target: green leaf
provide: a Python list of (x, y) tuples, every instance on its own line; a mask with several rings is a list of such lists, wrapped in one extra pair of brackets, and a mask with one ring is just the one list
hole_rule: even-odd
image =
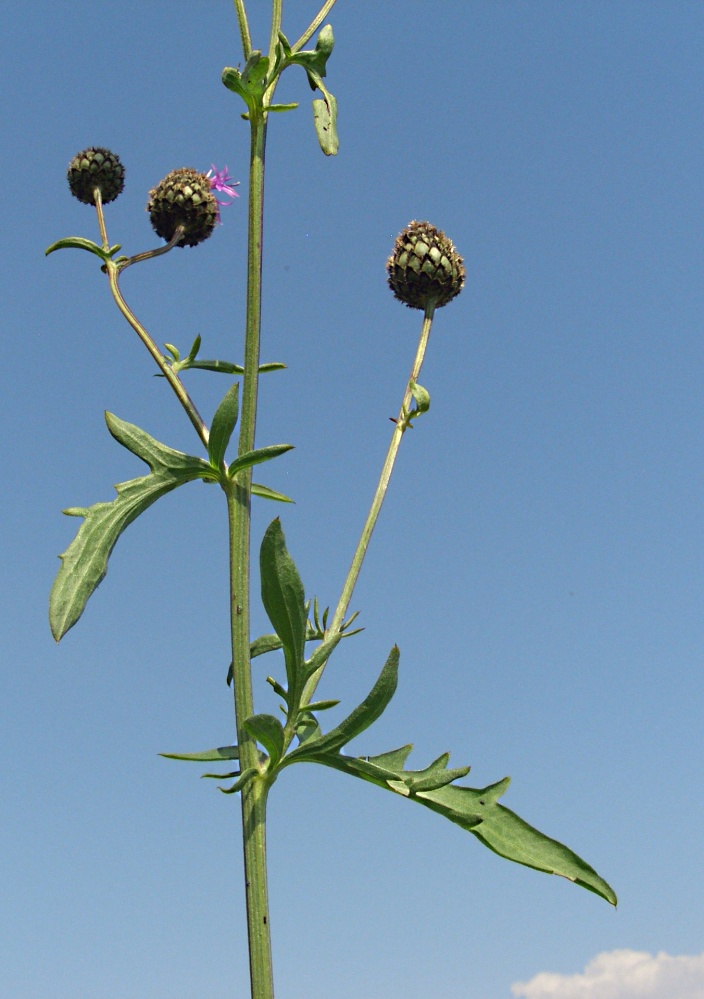
[[(236, 793), (240, 791), (254, 778), (260, 774), (257, 768), (249, 768), (242, 772), (238, 779), (232, 787), (228, 788), (219, 788), (223, 793), (230, 794)], [(230, 775), (222, 775), (226, 777)]]
[(240, 72), (235, 68), (231, 67), (227, 67), (223, 70), (222, 77), (222, 81), (226, 88), (238, 94), (244, 101), (251, 111), (254, 106), (254, 102), (249, 89), (243, 81)]
[(294, 448), (293, 445), (283, 444), (278, 445), (273, 445), (254, 450), (237, 457), (229, 466), (228, 475), (232, 478), (242, 470), (275, 458)]
[(189, 368), (212, 371), (227, 374), (235, 374), (240, 375), (244, 374), (244, 370), (243, 366), (230, 362), (212, 359), (205, 359), (201, 360), (195, 360), (188, 363), (187, 367)]
[(291, 503), (295, 502), (290, 498), (281, 493), (260, 484), (252, 483), (251, 488), (252, 494), (267, 499), (280, 502)]
[(304, 651), (307, 629), (307, 615), (303, 585), (295, 565), (286, 547), (284, 534), (278, 517), (270, 525), (263, 537), (260, 552), (261, 591), (263, 605), (275, 631), (281, 640), (285, 658), (289, 700), (291, 707), (298, 707), (301, 690), (305, 681)]
[(306, 706), (306, 710), (311, 712), (316, 711), (326, 710), (336, 706), (341, 702), (338, 700), (322, 700), (314, 702), (309, 702)]
[(248, 733), (260, 743), (266, 749), (271, 761), (270, 765), (272, 769), (276, 768), (283, 755), (284, 749), (284, 732), (282, 724), (275, 716), (267, 714), (259, 714), (248, 717), (244, 722), (244, 726)]
[(88, 508), (71, 508), (64, 511), (67, 515), (84, 517), (83, 521), (74, 540), (60, 557), (62, 564), (52, 588), (50, 598), (50, 623), (53, 636), (58, 641), (79, 619), (89, 598), (106, 574), (109, 556), (120, 535), (126, 527), (158, 499), (178, 486), (198, 478), (212, 479), (214, 473), (206, 461), (166, 447), (140, 429), (106, 412), (106, 421), (110, 432), (117, 441), (148, 464), (151, 470), (149, 475), (123, 482), (116, 486), (117, 498), (110, 502), (100, 502)]
[(419, 415), (428, 411), (430, 404), (430, 396), (427, 390), (411, 379), (409, 386), (413, 398), (417, 407), (413, 415)]
[(237, 746), (226, 746), (195, 753), (184, 754), (168, 753), (160, 753), (159, 755), (165, 758), (198, 762), (217, 762), (227, 760), (239, 760), (239, 751)]
[[(296, 735), (299, 741), (300, 746), (320, 738), (321, 732), (319, 725), (315, 716), (309, 713), (303, 713), (296, 723), (295, 727)], [(284, 766), (290, 757), (286, 756)]]
[[(326, 65), (334, 46), (334, 39), (332, 27), (328, 24), (322, 28), (318, 37), (315, 50), (302, 50), (294, 53), (289, 50), (286, 54), (287, 61), (291, 64), (302, 66), (308, 74), (312, 90), (319, 86), (318, 81), (311, 80), (311, 76), (324, 78), (326, 74)], [(279, 35), (280, 40), (284, 43)]]
[(252, 642), (250, 646), (250, 659), (282, 648), (282, 643), (277, 634), (268, 634), (259, 637)]
[(113, 255), (121, 249), (121, 246), (117, 244), (107, 250), (105, 250), (94, 242), (88, 239), (81, 237), (69, 237), (60, 240), (50, 245), (45, 252), (46, 256), (59, 249), (66, 248), (77, 248), (85, 250), (94, 254), (104, 261), (111, 259)]
[(313, 108), (314, 124), (321, 149), (326, 156), (336, 155), (339, 149), (339, 140), (336, 127), (337, 115), (337, 102), (333, 95), (325, 90), (325, 99), (313, 99)]
[(499, 855), (514, 862), (548, 873), (560, 875), (589, 890), (615, 905), (618, 899), (610, 886), (593, 868), (569, 848), (540, 832), (497, 801), (511, 782), (508, 778), (482, 789), (458, 786), (450, 782), (468, 773), (467, 767), (447, 771), (448, 754), (444, 754), (423, 771), (407, 771), (403, 767), (412, 746), (407, 746), (373, 757), (350, 757), (334, 752), (316, 752), (325, 741), (324, 737), (316, 739), (310, 739), (287, 756), (285, 762), (298, 760), (323, 764), (388, 789), (433, 810), (474, 835), (486, 846)]
[(317, 762), (320, 755), (332, 755), (376, 721), (388, 705), (396, 690), (398, 675), (399, 649), (394, 645), (374, 686), (362, 703), (344, 720), (335, 728), (314, 741), (307, 742), (305, 746), (300, 746), (287, 755), (284, 763), (307, 760), (309, 754), (315, 754)]
[(324, 665), (337, 645), (345, 637), (340, 631), (324, 640), (315, 650), (313, 654), (306, 663), (306, 671), (308, 678)]
[(208, 451), (211, 465), (218, 470), (224, 460), (226, 450), (238, 418), (239, 406), (239, 383), (235, 382), (228, 390), (219, 405), (214, 415), (210, 431), (208, 446)]
[(292, 54), (292, 49), (290, 44), (287, 38), (281, 30), (279, 30), (278, 35), (279, 42), (280, 42), (283, 54), (288, 58), (290, 58)]
[(242, 73), (242, 80), (252, 94), (262, 94), (266, 88), (266, 78), (269, 66), (269, 60), (267, 56), (262, 56), (261, 51), (253, 51), (246, 63)]
[(296, 109), (299, 107), (298, 103), (290, 103), (286, 104), (270, 104), (264, 109), (268, 112), (284, 112)]

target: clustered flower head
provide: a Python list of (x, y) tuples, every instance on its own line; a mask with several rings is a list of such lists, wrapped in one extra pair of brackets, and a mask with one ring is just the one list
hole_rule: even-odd
[(424, 310), (430, 301), (437, 308), (445, 305), (460, 293), (464, 284), (466, 273), (462, 257), (458, 253), (452, 242), (443, 232), (427, 222), (412, 221), (397, 237), (393, 251), (387, 262), (388, 283), (397, 298), (409, 307)]
[(118, 156), (104, 147), (90, 147), (75, 155), (69, 165), (67, 177), (71, 193), (82, 203), (95, 205), (95, 190), (99, 188), (101, 203), (106, 204), (116, 199), (124, 187), (125, 170)]

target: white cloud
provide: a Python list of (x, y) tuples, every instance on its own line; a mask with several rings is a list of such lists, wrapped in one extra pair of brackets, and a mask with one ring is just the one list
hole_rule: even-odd
[(515, 982), (511, 989), (513, 995), (525, 999), (704, 999), (704, 953), (692, 956), (674, 956), (661, 952), (656, 955), (624, 949), (599, 954), (589, 962), (582, 973), (570, 975), (542, 972), (527, 982)]

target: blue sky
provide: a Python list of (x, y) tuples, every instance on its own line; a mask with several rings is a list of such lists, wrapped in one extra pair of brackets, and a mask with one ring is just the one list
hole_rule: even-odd
[[(413, 740), (419, 768), (447, 749), (475, 787), (512, 775), (504, 804), (584, 856), (616, 889), (619, 910), (568, 883), (502, 861), (461, 830), (395, 796), (321, 768), (291, 767), (273, 789), (269, 826), (271, 905), (278, 999), (511, 999), (639, 999), (631, 968), (644, 961), (657, 999), (704, 997), (704, 922), (699, 881), (704, 824), (701, 796), (704, 620), (702, 414), (704, 7), (695, 2), (339, 2), (329, 17), (337, 39), (327, 78), (339, 104), (340, 155), (328, 160), (317, 149), (304, 74), (288, 71), (276, 95), (302, 107), (270, 122), (267, 169), (263, 359), (287, 363), (263, 382), (257, 444), (291, 442), (297, 449), (269, 466), (266, 482), (296, 498), (295, 507), (255, 506), (254, 539), (279, 512), (308, 593), (334, 605), (366, 513), (416, 346), (420, 315), (398, 305), (385, 285), (384, 263), (398, 231), (412, 218), (429, 219), (449, 234), (466, 260), (464, 293), (437, 316), (421, 381), (431, 393), (431, 410), (407, 438), (353, 603), (365, 632), (337, 650), (319, 692), (351, 708), (367, 692), (394, 642), (401, 648), (401, 681), (390, 710), (353, 748), (372, 755)], [(102, 412), (108, 409), (176, 448), (194, 451), (194, 434), (114, 307), (94, 258), (68, 250), (44, 259), (43, 248), (64, 235), (98, 236), (93, 212), (69, 197), (64, 171), (78, 149), (104, 144), (119, 153), (128, 171), (125, 193), (106, 212), (109, 236), (130, 254), (157, 245), (144, 210), (148, 191), (173, 167), (228, 165), (243, 194), (210, 241), (126, 272), (123, 293), (156, 339), (187, 347), (200, 332), (204, 355), (242, 360), (248, 133), (237, 98), (219, 83), (222, 67), (242, 62), (234, 13), (228, 2), (36, 3), (4, 10), (7, 124), (1, 136), (5, 181), (2, 549), (4, 560), (2, 748), (4, 758), (0, 946), (4, 994), (13, 999), (221, 999), (247, 994), (238, 807), (188, 765), (162, 760), (158, 752), (199, 750), (233, 740), (227, 668), (226, 521), (220, 496), (196, 483), (165, 498), (126, 532), (83, 619), (57, 648), (47, 627), (47, 591), (77, 523), (59, 511), (113, 497), (112, 485), (144, 471), (106, 432)], [(192, 371), (188, 384), (203, 414), (212, 415), (226, 380)], [(310, 0), (285, 0), (284, 31), (296, 38), (316, 9)], [(256, 673), (259, 710), (276, 710), (263, 678), (278, 667), (274, 658)], [(250, 3), (255, 43), (266, 47), (265, 3)], [(255, 604), (254, 632), (269, 629)]]

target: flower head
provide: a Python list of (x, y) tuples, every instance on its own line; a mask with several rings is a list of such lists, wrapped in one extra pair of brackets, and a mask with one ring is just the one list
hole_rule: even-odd
[(387, 262), (388, 283), (396, 298), (411, 308), (425, 309), (430, 302), (436, 307), (442, 307), (459, 294), (465, 282), (466, 272), (463, 261), (452, 242), (443, 232), (426, 221), (412, 221), (397, 237), (393, 251)]
[(188, 168), (171, 171), (150, 193), (147, 207), (153, 227), (159, 236), (169, 242), (174, 237), (179, 226), (183, 226), (184, 232), (177, 245), (181, 247), (196, 245), (211, 235), (219, 218), (218, 204), (212, 191), (209, 176)]

